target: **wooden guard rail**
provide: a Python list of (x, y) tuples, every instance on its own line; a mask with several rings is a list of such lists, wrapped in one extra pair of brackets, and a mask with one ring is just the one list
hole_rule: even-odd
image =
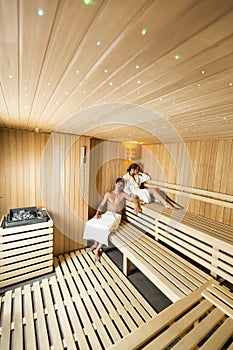
[(163, 182), (155, 180), (150, 180), (144, 185), (147, 187), (158, 187), (162, 190), (167, 193), (175, 194), (177, 195), (182, 194), (182, 196), (190, 197), (194, 199), (206, 202), (212, 204), (220, 205), (226, 207), (233, 209), (233, 195), (225, 194), (217, 192), (204, 190), (191, 187), (173, 184)]

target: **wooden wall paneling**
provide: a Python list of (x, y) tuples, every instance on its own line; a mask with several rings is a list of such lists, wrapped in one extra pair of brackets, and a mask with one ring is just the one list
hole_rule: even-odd
[[(13, 172), (15, 180), (16, 180), (15, 186), (14, 186), (17, 192), (17, 207), (23, 207), (23, 204), (27, 198), (25, 194), (26, 189), (25, 187), (23, 169), (25, 165), (26, 168), (26, 163), (24, 163), (23, 154), (23, 138), (22, 131), (16, 129), (15, 134), (15, 144), (16, 142), (14, 153), (15, 151), (14, 161), (15, 165), (14, 166), (15, 168)], [(25, 204), (26, 207), (29, 204)], [(26, 148), (25, 151), (26, 153)]]
[[(195, 155), (194, 158), (193, 162), (194, 180), (194, 187), (197, 187), (198, 189), (199, 181), (199, 169), (200, 157), (201, 147), (201, 143), (202, 142), (198, 141), (196, 147)], [(193, 200), (193, 211), (194, 213), (198, 213), (198, 206), (199, 202), (197, 200)]]
[[(65, 156), (65, 135), (61, 134), (57, 134), (57, 140), (59, 149), (58, 151), (59, 163), (60, 165), (58, 171), (59, 169), (59, 175), (57, 180), (60, 182), (57, 185), (56, 183), (56, 187), (55, 191), (58, 192), (58, 196), (57, 200), (58, 208), (57, 207), (59, 218), (59, 229), (61, 233), (60, 236), (60, 240), (58, 246), (59, 253), (65, 250), (67, 230), (66, 225), (65, 209), (63, 197), (64, 185), (65, 178), (64, 177), (64, 171), (63, 167), (64, 165), (63, 161)], [(55, 204), (56, 206), (56, 202), (55, 200)], [(55, 173), (54, 176), (56, 176)], [(59, 189), (59, 191), (56, 190)], [(57, 192), (55, 195), (56, 196)]]
[(34, 154), (33, 149), (30, 148), (30, 143), (29, 141), (33, 139), (33, 134), (30, 132), (21, 136), (22, 138), (22, 160), (23, 160), (22, 164), (24, 164), (22, 171), (23, 176), (23, 180), (24, 186), (23, 185), (24, 193), (24, 202), (29, 202), (28, 206), (34, 205), (35, 203), (33, 199), (31, 202), (31, 194), (33, 195), (35, 187), (32, 187), (30, 181), (30, 160), (33, 159)]
[[(190, 174), (192, 177), (192, 186), (194, 186), (195, 182), (195, 176), (194, 161), (196, 153), (196, 148), (194, 143), (192, 142), (190, 142), (186, 144), (187, 150), (189, 154), (191, 161), (191, 168), (189, 170)], [(194, 202), (190, 197), (187, 206), (187, 207), (190, 212), (194, 211), (194, 209), (195, 205)]]
[[(65, 157), (64, 164), (64, 179), (66, 179), (65, 183), (64, 184), (64, 194), (66, 199), (69, 204), (69, 206), (65, 206), (64, 211), (65, 229), (67, 236), (71, 230), (72, 232), (73, 224), (73, 219), (71, 213), (72, 208), (73, 210), (73, 203), (72, 199), (75, 197), (71, 195), (74, 191), (74, 171), (72, 171), (72, 168), (74, 161), (72, 158), (72, 149), (75, 147), (71, 147), (71, 148), (68, 153), (69, 154)], [(71, 240), (66, 237), (65, 236), (65, 241), (64, 252), (68, 252), (72, 250), (72, 245), (70, 241)], [(69, 141), (66, 137), (65, 141), (66, 143), (66, 147), (70, 146), (69, 145)], [(72, 144), (75, 138), (76, 137), (72, 136), (71, 135), (71, 142)], [(66, 161), (69, 156), (70, 161)], [(69, 181), (66, 180), (69, 179)]]
[[(44, 205), (41, 193), (40, 185), (38, 185), (41, 181), (41, 160), (42, 156), (41, 145), (44, 139), (44, 144), (45, 143), (47, 139), (44, 134), (35, 133), (34, 136), (34, 147), (33, 145), (34, 153), (34, 164), (31, 163), (31, 170), (30, 168), (31, 174), (31, 180), (33, 185), (33, 182), (35, 187), (34, 192), (35, 199), (34, 202), (40, 204), (39, 207), (44, 207)], [(38, 164), (39, 161), (39, 166)]]
[(10, 132), (10, 139), (9, 139), (7, 144), (10, 149), (10, 154), (9, 159), (11, 171), (10, 182), (10, 201), (11, 205), (16, 207), (20, 205), (20, 203), (18, 203), (18, 189), (17, 182), (18, 176), (20, 173), (20, 169), (17, 169), (18, 163), (17, 161), (18, 157), (16, 157), (17, 148), (16, 139), (16, 132), (15, 130), (12, 132)]
[(0, 137), (1, 149), (0, 168), (1, 166), (0, 177), (1, 184), (0, 191), (0, 211), (2, 215), (1, 216), (5, 213), (6, 209), (9, 205), (10, 201), (9, 199), (11, 196), (10, 189), (11, 191), (10, 184), (11, 175), (10, 166), (10, 149), (5, 147), (6, 144), (8, 144), (8, 136), (6, 132), (3, 132), (3, 129), (0, 129)]
[(29, 202), (32, 203), (36, 203), (36, 191), (35, 174), (36, 170), (35, 161), (35, 133), (30, 133), (30, 136), (28, 142), (29, 150), (30, 154), (28, 162), (29, 170), (29, 182), (30, 186), (29, 197)]
[[(224, 158), (225, 144), (225, 140), (219, 140), (217, 154), (216, 165), (215, 172), (214, 191), (219, 192), (221, 192), (221, 187), (222, 173), (224, 169), (223, 170)], [(213, 219), (221, 221), (222, 219), (222, 209), (218, 207), (216, 209), (215, 218)]]
[(177, 155), (176, 151), (177, 149), (175, 144), (173, 142), (170, 146), (172, 158), (170, 163), (168, 163), (168, 179), (167, 181), (171, 183), (177, 183), (177, 172), (178, 170), (175, 163), (176, 155)]
[(110, 190), (114, 187), (115, 181), (117, 177), (122, 177), (127, 171), (128, 166), (135, 161), (130, 161), (125, 158), (125, 148), (124, 144), (120, 142), (102, 141), (95, 139), (91, 139), (91, 150), (90, 173), (90, 186), (89, 209), (89, 217), (93, 216), (100, 201), (102, 197), (105, 192)]
[[(227, 182), (227, 193), (233, 194), (233, 175), (232, 177), (233, 171), (233, 141), (231, 138), (231, 143), (230, 156), (228, 172), (229, 174)], [(229, 223), (228, 224), (233, 226), (233, 210), (227, 209), (229, 210), (225, 210), (225, 217), (224, 215), (225, 222)]]
[[(208, 144), (208, 142), (205, 142), (205, 141), (201, 143), (201, 152), (199, 162), (199, 188), (201, 188), (205, 190), (207, 189), (207, 171), (209, 163)], [(199, 214), (203, 216), (205, 211), (205, 202), (202, 202), (198, 203), (199, 208), (198, 213)]]
[[(228, 189), (227, 187), (228, 181), (228, 177), (232, 175), (229, 170), (229, 167), (232, 155), (230, 154), (232, 141), (231, 139), (226, 139), (224, 143), (223, 158), (222, 169), (222, 173), (220, 185), (220, 192), (223, 193), (227, 193)], [(221, 215), (221, 220), (226, 220), (226, 215), (225, 217), (226, 212), (226, 208), (222, 207), (219, 207), (218, 210), (218, 215)]]
[[(55, 228), (54, 243), (54, 253), (55, 255), (80, 248), (84, 246), (83, 235), (83, 231), (84, 223), (87, 219), (87, 210), (83, 207), (88, 205), (86, 198), (88, 189), (89, 168), (87, 164), (81, 164), (81, 158), (80, 156), (82, 143), (86, 146), (89, 152), (89, 138), (86, 137), (80, 138), (76, 136), (65, 134), (54, 133), (50, 142), (52, 142), (52, 155), (51, 159), (52, 163), (46, 174), (47, 181), (46, 186), (51, 188), (47, 194), (48, 202), (50, 207), (51, 215), (54, 219)], [(82, 193), (84, 190), (84, 198)]]
[[(205, 165), (204, 174), (205, 180), (204, 178), (206, 185), (206, 189), (208, 190), (212, 188), (213, 188), (213, 171), (214, 169), (213, 164), (215, 164), (215, 157), (214, 150), (216, 146), (216, 142), (210, 140), (209, 142), (208, 140), (207, 159)], [(209, 203), (205, 203), (204, 212), (204, 214), (203, 215), (209, 218), (210, 218), (211, 212), (211, 204)]]

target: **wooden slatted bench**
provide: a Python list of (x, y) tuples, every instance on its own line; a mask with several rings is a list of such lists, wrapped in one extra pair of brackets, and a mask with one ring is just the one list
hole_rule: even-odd
[(41, 349), (45, 350), (49, 349), (90, 350), (107, 349), (115, 343), (155, 317), (156, 313), (107, 256), (103, 254), (100, 263), (94, 264), (93, 253), (89, 253), (84, 250), (80, 250), (54, 259), (55, 267), (54, 275), (7, 291), (0, 298), (0, 348), (16, 350), (25, 349)]
[(215, 277), (220, 276), (233, 283), (233, 238), (227, 225), (216, 223), (216, 227), (211, 227), (211, 220), (207, 220), (208, 225), (205, 228), (199, 217), (196, 220), (196, 227), (194, 227), (193, 220), (185, 216), (184, 210), (174, 211), (164, 208), (160, 205), (156, 203), (147, 204), (143, 206), (143, 211), (138, 215), (133, 214), (133, 204), (128, 202), (126, 208), (126, 219), (124, 219), (116, 232), (111, 234), (109, 240), (123, 253), (123, 270), (126, 275), (130, 272), (130, 261), (160, 289), (170, 300), (174, 302), (195, 290), (204, 283), (211, 279), (210, 270)]
[(171, 194), (177, 196), (185, 197), (187, 198), (196, 200), (211, 204), (213, 204), (224, 207), (228, 208), (233, 209), (233, 195), (210, 191), (205, 190), (187, 186), (178, 185), (176, 184), (166, 183), (152, 179), (145, 183), (145, 187), (153, 187), (157, 188), (158, 187), (166, 193)]
[(224, 349), (233, 350), (233, 292), (220, 285), (215, 281), (209, 281), (184, 298), (169, 306), (153, 319), (112, 346), (109, 350), (140, 350), (153, 350), (172, 349), (176, 350), (191, 349), (211, 350)]

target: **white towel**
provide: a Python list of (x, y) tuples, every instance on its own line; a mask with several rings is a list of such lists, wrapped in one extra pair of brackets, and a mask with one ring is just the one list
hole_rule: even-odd
[(100, 218), (93, 218), (86, 222), (84, 230), (84, 233), (83, 238), (85, 239), (89, 239), (94, 240), (98, 242), (107, 246), (108, 246), (108, 237), (111, 231), (115, 230), (117, 229), (119, 225), (121, 220), (121, 215), (119, 214), (108, 211), (103, 214), (102, 214)]

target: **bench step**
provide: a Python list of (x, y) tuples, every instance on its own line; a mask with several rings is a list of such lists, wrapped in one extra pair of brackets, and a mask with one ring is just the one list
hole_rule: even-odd
[[(212, 277), (205, 273), (199, 268), (188, 262), (170, 250), (137, 229), (129, 223), (122, 221), (122, 222), (117, 231), (110, 235), (109, 239), (123, 254), (125, 259), (124, 262), (127, 263), (127, 259), (131, 262), (144, 274), (169, 298), (174, 302), (187, 295), (207, 281)], [(128, 273), (126, 265), (123, 272)]]
[[(212, 280), (203, 285), (198, 289), (161, 312), (157, 317), (150, 321), (146, 326), (144, 324), (141, 328), (130, 334), (110, 348), (112, 350), (140, 350), (159, 350), (171, 348), (176, 350), (191, 349), (213, 350), (222, 349), (233, 349), (233, 319), (223, 310), (209, 300), (205, 296), (206, 291), (210, 288), (222, 291), (224, 288)], [(231, 300), (233, 297), (233, 293), (227, 291)], [(223, 294), (227, 293), (224, 290)]]
[(0, 322), (0, 345), (2, 349), (57, 349), (67, 349), (72, 350), (81, 349), (91, 350), (108, 348), (121, 339), (155, 317), (156, 313), (126, 278), (104, 253), (101, 258), (101, 262), (94, 263), (93, 254), (82, 250), (54, 258), (55, 270), (54, 275), (17, 288), (13, 290), (9, 290), (1, 297), (0, 304), (1, 315)]

